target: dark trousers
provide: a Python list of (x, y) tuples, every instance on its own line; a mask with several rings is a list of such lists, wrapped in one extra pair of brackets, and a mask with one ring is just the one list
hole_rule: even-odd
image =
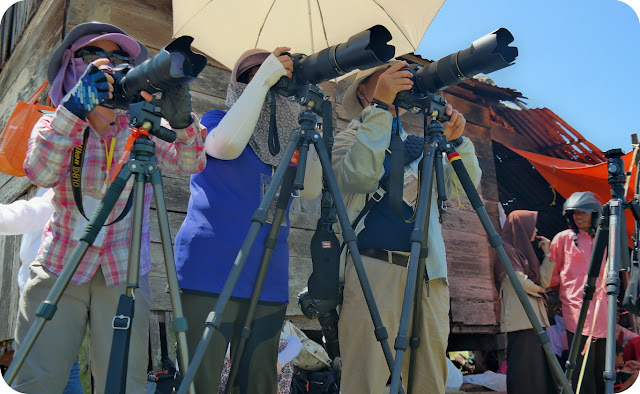
[(507, 393), (512, 394), (554, 394), (558, 392), (552, 375), (552, 371), (549, 365), (543, 349), (536, 337), (533, 329), (510, 332), (507, 333)]
[[(230, 392), (242, 394), (265, 393), (278, 393), (276, 367), (280, 335), (286, 312), (286, 303), (258, 303), (255, 310), (251, 335), (246, 342), (235, 380)], [(225, 307), (221, 325), (214, 333), (194, 379), (196, 393), (216, 393), (220, 384), (220, 380), (226, 352), (230, 342), (237, 344), (240, 340), (240, 332), (244, 324), (249, 302), (245, 299), (231, 299)], [(214, 308), (218, 297), (187, 293), (181, 293), (181, 302), (190, 328), (186, 332), (189, 355), (193, 356), (202, 337), (207, 316)]]
[[(597, 340), (591, 344), (588, 356), (584, 374), (580, 391), (580, 394), (600, 394), (605, 392), (605, 385), (603, 375), (605, 367), (606, 349), (606, 338), (593, 338)], [(581, 368), (583, 360), (581, 353), (586, 341), (587, 336), (582, 335), (575, 369), (572, 375), (572, 387), (576, 390)], [(570, 348), (575, 334), (567, 330), (568, 344)]]

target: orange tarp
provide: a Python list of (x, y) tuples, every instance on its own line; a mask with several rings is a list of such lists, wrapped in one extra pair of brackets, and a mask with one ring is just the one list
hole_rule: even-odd
[[(555, 190), (566, 199), (574, 192), (585, 191), (593, 191), (604, 204), (611, 199), (611, 187), (608, 183), (608, 177), (607, 162), (592, 165), (560, 159), (550, 157), (517, 149), (509, 147), (514, 151), (529, 161), (533, 166), (549, 183)], [(624, 172), (632, 172), (631, 176), (627, 178), (627, 190), (626, 201), (631, 200), (634, 195), (637, 167), (632, 167), (633, 157), (633, 150), (623, 156), (625, 167)], [(632, 236), (634, 221), (631, 212), (627, 209), (626, 216), (628, 236)]]

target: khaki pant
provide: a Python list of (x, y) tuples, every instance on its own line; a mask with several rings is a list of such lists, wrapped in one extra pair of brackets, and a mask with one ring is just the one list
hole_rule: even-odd
[[(81, 285), (69, 285), (58, 303), (57, 311), (51, 320), (46, 323), (15, 379), (13, 388), (20, 392), (31, 393), (61, 393), (66, 385), (71, 368), (78, 354), (88, 323), (90, 332), (91, 367), (95, 385), (94, 389), (96, 393), (104, 393), (113, 333), (112, 323), (120, 296), (125, 291), (126, 283), (111, 288), (106, 286), (102, 271), (99, 267), (97, 272), (89, 282)], [(135, 306), (128, 364), (127, 393), (144, 393), (148, 366), (148, 320), (150, 303), (150, 293), (148, 275), (140, 277), (139, 286), (135, 293)], [(40, 264), (35, 262), (29, 268), (30, 276), (21, 294), (19, 304), (19, 314), (16, 329), (16, 343), (18, 347), (26, 335), (39, 305), (47, 296), (57, 278)]]
[[(375, 339), (373, 323), (353, 264), (350, 259), (346, 267), (344, 296), (339, 323), (339, 339), (343, 364), (341, 386), (341, 393), (351, 394), (372, 393), (383, 393), (390, 374), (380, 343)], [(425, 286), (423, 290), (422, 309), (423, 316), (420, 335), (420, 346), (417, 350), (413, 393), (444, 393), (447, 374), (446, 352), (449, 330), (449, 287), (443, 279), (436, 279), (429, 282), (429, 297)], [(400, 321), (407, 272), (406, 268), (368, 257), (363, 255), (362, 259), (382, 321), (389, 334), (388, 342), (395, 358), (394, 342), (397, 335)], [(402, 374), (405, 391), (411, 352), (409, 347), (404, 355)]]
[[(278, 381), (276, 367), (280, 335), (286, 312), (286, 303), (257, 303), (250, 335), (246, 342), (242, 357), (238, 365), (238, 372), (230, 390), (233, 394), (265, 394), (278, 392)], [(240, 341), (241, 332), (245, 322), (249, 300), (235, 298), (229, 300), (223, 312), (220, 328), (214, 332), (195, 376), (194, 385), (197, 393), (217, 393), (221, 382), (221, 375), (229, 342)], [(186, 289), (181, 295), (184, 313), (190, 328), (186, 334), (190, 356), (195, 354), (201, 339), (203, 327), (208, 315), (215, 307), (218, 297), (188, 293)]]

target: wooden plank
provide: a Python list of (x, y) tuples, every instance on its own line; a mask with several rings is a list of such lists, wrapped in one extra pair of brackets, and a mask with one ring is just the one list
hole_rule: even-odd
[(37, 11), (18, 44), (15, 48), (11, 57), (4, 66), (0, 78), (0, 129), (4, 128), (7, 119), (13, 110), (16, 102), (20, 99), (28, 99), (46, 78), (47, 61), (33, 61), (33, 59), (48, 59), (49, 53), (60, 41), (60, 34), (64, 13), (64, 2), (53, 0), (45, 0)]
[(492, 124), (489, 130), (491, 135), (491, 139), (496, 141), (506, 146), (537, 153), (538, 149), (536, 145), (530, 140), (518, 134), (514, 131), (505, 128), (496, 124)]
[(156, 311), (168, 311), (172, 310), (171, 305), (169, 293), (165, 291), (167, 284), (166, 278), (155, 276), (150, 275), (149, 278), (151, 293), (151, 304), (150, 309)]
[(291, 257), (289, 264), (289, 303), (287, 307), (287, 314), (292, 316), (302, 314), (298, 306), (298, 300), (297, 296), (307, 285), (308, 279), (312, 272), (312, 263), (310, 258), (305, 258)]
[(164, 316), (164, 311), (159, 311), (152, 309), (149, 314), (149, 328), (150, 350), (152, 361), (152, 366), (154, 371), (159, 371), (161, 367), (160, 361), (161, 357), (160, 327), (161, 316)]
[(167, 345), (168, 355), (171, 360), (177, 360), (176, 350), (176, 346), (177, 340), (176, 335), (173, 329), (173, 313), (168, 311), (165, 314), (165, 322), (166, 326), (165, 328), (167, 341)]

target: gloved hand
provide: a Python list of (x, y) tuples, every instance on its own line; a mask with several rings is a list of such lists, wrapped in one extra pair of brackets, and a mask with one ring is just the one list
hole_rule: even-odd
[(160, 107), (160, 112), (165, 119), (169, 122), (172, 128), (177, 129), (183, 129), (192, 124), (193, 120), (191, 113), (192, 113), (192, 104), (190, 90), (188, 84), (182, 84), (163, 91), (161, 99), (154, 99), (150, 102), (155, 106)]
[(62, 100), (60, 104), (66, 108), (80, 119), (86, 119), (86, 116), (97, 106), (112, 98), (113, 87), (114, 79), (110, 74), (112, 69), (103, 62), (107, 59), (101, 59), (89, 64), (89, 65), (75, 86)]

